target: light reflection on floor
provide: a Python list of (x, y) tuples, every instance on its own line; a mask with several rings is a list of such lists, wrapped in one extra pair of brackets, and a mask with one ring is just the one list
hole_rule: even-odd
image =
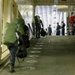
[(41, 53), (41, 51), (29, 51), (29, 53)]

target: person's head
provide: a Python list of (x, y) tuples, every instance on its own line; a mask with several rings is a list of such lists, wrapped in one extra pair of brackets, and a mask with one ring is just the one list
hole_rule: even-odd
[(74, 12), (73, 13), (72, 11), (71, 16), (74, 16)]
[(51, 27), (51, 24), (49, 24), (49, 27)]
[(61, 22), (64, 23), (64, 21)]
[(57, 24), (58, 25), (59, 25), (58, 21)]
[(75, 18), (73, 21), (73, 24), (75, 24)]
[(47, 27), (46, 30), (47, 32)]
[(28, 25), (30, 25), (29, 22)]

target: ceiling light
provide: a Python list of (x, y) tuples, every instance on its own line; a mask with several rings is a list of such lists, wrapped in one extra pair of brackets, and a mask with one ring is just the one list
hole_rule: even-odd
[(56, 7), (56, 5), (53, 6)]
[(58, 5), (58, 9), (68, 8), (68, 6), (66, 5)]

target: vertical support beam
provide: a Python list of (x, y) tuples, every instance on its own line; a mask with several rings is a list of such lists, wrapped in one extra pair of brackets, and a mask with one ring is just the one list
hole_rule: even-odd
[[(65, 33), (68, 33), (67, 32), (67, 14), (68, 13), (64, 12), (64, 22), (66, 26), (65, 27)], [(64, 34), (66, 35), (68, 34)]]
[(3, 19), (3, 31), (4, 29), (4, 25), (5, 27), (6, 22), (11, 22), (12, 20), (12, 0), (4, 0), (4, 6)]
[(1, 45), (2, 33), (2, 8), (3, 0), (0, 0), (0, 61), (1, 59), (1, 54), (2, 52)]
[(13, 9), (14, 19), (15, 21), (18, 17), (18, 8), (17, 7), (13, 7)]
[[(3, 8), (2, 9), (3, 9), (3, 12), (2, 13), (3, 13), (3, 24), (2, 24), (2, 33), (4, 31), (4, 26), (6, 25), (6, 22), (11, 22), (12, 21), (12, 0), (2, 0), (3, 1)], [(7, 56), (9, 53), (8, 49), (6, 52), (4, 49), (6, 49), (7, 47), (3, 45), (2, 44), (1, 63), (0, 64), (2, 63), (2, 60), (4, 60), (4, 61), (7, 60), (5, 58), (7, 58)], [(0, 5), (2, 5), (0, 4)], [(1, 1), (1, 0), (0, 0)], [(1, 2), (0, 2), (1, 3)]]
[(33, 35), (35, 35), (35, 23), (34, 19), (35, 13), (35, 7), (37, 6), (33, 5), (33, 13), (32, 24), (33, 31)]
[(15, 22), (18, 17), (18, 7), (16, 3), (14, 1), (13, 4), (13, 12)]
[(22, 16), (20, 12), (18, 10), (18, 18), (22, 18)]
[(33, 5), (33, 18), (35, 15), (35, 7), (37, 6)]

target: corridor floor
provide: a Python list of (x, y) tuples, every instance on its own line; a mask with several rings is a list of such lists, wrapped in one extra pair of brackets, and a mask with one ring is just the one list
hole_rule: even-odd
[(28, 50), (28, 55), (25, 59), (23, 63), (20, 59), (20, 63), (19, 64), (16, 58), (16, 63), (15, 68), (16, 72), (14, 73), (9, 73), (9, 64), (0, 74), (1, 75), (7, 75), (5, 74), (10, 75), (75, 75), (75, 36), (46, 36), (46, 37), (38, 39), (38, 40), (34, 38), (32, 42), (31, 41), (31, 46)]

